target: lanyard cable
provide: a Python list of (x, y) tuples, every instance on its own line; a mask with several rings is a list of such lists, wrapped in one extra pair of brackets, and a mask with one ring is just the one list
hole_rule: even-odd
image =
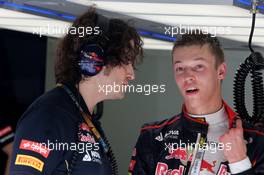
[[(106, 154), (111, 164), (112, 175), (118, 175), (118, 169), (117, 162), (111, 147), (109, 142), (104, 134), (102, 129), (101, 128), (102, 136), (100, 134), (97, 130), (96, 128), (89, 117), (84, 111), (79, 102), (77, 102), (80, 101), (80, 96), (78, 96), (78, 101), (77, 100), (76, 98), (67, 86), (62, 84), (58, 84), (57, 86), (63, 88), (71, 98), (80, 111), (81, 114), (84, 120), (88, 126), (103, 148), (104, 153)], [(74, 168), (77, 162), (78, 155), (78, 151), (76, 149), (73, 153), (72, 159), (69, 166), (67, 175), (71, 175)], [(81, 126), (81, 121), (79, 121), (78, 126), (78, 135), (76, 143), (77, 143), (80, 141), (81, 133), (81, 129), (80, 124)]]

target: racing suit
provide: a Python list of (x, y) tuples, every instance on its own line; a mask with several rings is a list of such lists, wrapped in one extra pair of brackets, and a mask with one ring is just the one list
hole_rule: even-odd
[[(204, 121), (190, 117), (187, 113), (184, 105), (181, 113), (171, 118), (162, 121), (144, 124), (137, 142), (132, 154), (132, 158), (129, 165), (129, 175), (181, 175), (188, 174), (192, 166), (193, 158), (194, 153), (192, 143), (197, 143), (197, 135), (204, 135), (206, 140), (208, 129), (208, 124)], [(247, 155), (251, 163), (252, 167), (242, 172), (235, 174), (238, 175), (257, 175), (264, 174), (264, 133), (254, 129), (248, 124), (243, 123), (244, 138), (247, 144)], [(218, 170), (213, 173), (219, 175), (227, 175), (231, 174), (228, 162), (227, 161), (221, 162), (219, 167), (215, 167), (214, 163), (207, 162), (201, 158), (201, 165), (199, 171), (204, 170), (210, 172), (215, 168)], [(237, 114), (224, 102), (224, 107), (228, 116), (228, 123), (230, 129), (233, 125)], [(184, 146), (186, 145), (191, 145), (191, 147)]]

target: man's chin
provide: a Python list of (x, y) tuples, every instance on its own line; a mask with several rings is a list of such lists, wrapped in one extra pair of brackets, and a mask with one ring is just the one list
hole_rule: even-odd
[(201, 98), (200, 98), (197, 96), (186, 96), (188, 97), (184, 97), (184, 103), (189, 105), (190, 106), (195, 107), (201, 105), (202, 101)]
[(120, 100), (124, 98), (125, 96), (125, 94), (121, 92), (117, 93), (116, 93), (114, 97), (113, 98), (113, 99)]

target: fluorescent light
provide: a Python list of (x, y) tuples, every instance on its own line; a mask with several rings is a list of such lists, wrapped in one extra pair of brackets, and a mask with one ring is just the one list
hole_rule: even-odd
[[(252, 16), (249, 11), (241, 8), (229, 5), (206, 5), (186, 4), (164, 3), (149, 3), (127, 2), (96, 1), (89, 1), (96, 4), (98, 8), (102, 9), (116, 12), (120, 13), (134, 17), (151, 21), (159, 23), (166, 25), (167, 29), (171, 26), (189, 28), (194, 28), (196, 27), (204, 29), (211, 32), (213, 30), (218, 31), (217, 36), (244, 42), (248, 41), (251, 25)], [(263, 34), (264, 36), (264, 15), (260, 14), (257, 14), (255, 30), (254, 35), (254, 41), (259, 41), (258, 44), (261, 43), (264, 45)], [(80, 0), (83, 6), (88, 1), (84, 0)], [(165, 28), (164, 29), (164, 33), (168, 34)]]
[[(175, 25), (189, 25), (206, 26), (210, 26), (214, 27), (215, 26), (238, 27), (250, 27), (251, 23), (251, 17), (245, 18), (239, 18), (227, 17), (229, 18), (224, 17), (220, 17), (214, 16), (216, 17), (205, 16), (201, 17), (197, 16), (176, 16), (166, 15), (166, 18), (162, 15), (134, 15), (134, 16), (139, 18), (153, 21), (161, 23), (166, 24)], [(261, 18), (257, 18), (256, 27), (264, 27), (264, 18), (259, 17)]]
[[(0, 28), (8, 29), (30, 33), (42, 32), (41, 36), (47, 36), (51, 37), (60, 38), (64, 35), (62, 32), (67, 30), (67, 28), (72, 24), (70, 23), (52, 19), (24, 13), (16, 11), (4, 9), (0, 8), (0, 15), (1, 13), (0, 22)], [(172, 48), (172, 44), (173, 43), (156, 40), (154, 39), (142, 38), (144, 42), (143, 48), (148, 49), (152, 49), (169, 50)], [(47, 31), (48, 29), (49, 27), (49, 31)]]
[(67, 28), (68, 27), (69, 27), (71, 23), (53, 19), (24, 13), (0, 8), (0, 15), (1, 13), (0, 22), (0, 28), (10, 29), (13, 30), (26, 32), (34, 34), (49, 36), (54, 37), (62, 37)]
[[(182, 15), (203, 16), (216, 16), (214, 15), (223, 16), (247, 16), (248, 14), (247, 12), (242, 10), (242, 9), (231, 6), (225, 5), (208, 5), (186, 4), (164, 3), (156, 3), (130, 2), (126, 2), (100, 1), (78, 0), (66, 0), (69, 1), (79, 4), (88, 6), (92, 4), (94, 4), (99, 8), (111, 11), (133, 15), (134, 14), (140, 14), (163, 15)], [(231, 13), (226, 13), (229, 12)]]
[(172, 50), (173, 44), (174, 43), (169, 42), (161, 41), (153, 39), (148, 38), (144, 38), (144, 36), (142, 39), (144, 43), (143, 48), (146, 49), (164, 50)]
[[(215, 32), (217, 36), (244, 42), (247, 43), (250, 31), (251, 23), (251, 15), (248, 10), (242, 9), (238, 7), (225, 5), (204, 5), (186, 4), (164, 3), (152, 3), (122, 2), (100, 1), (74, 0), (68, 0), (78, 4), (87, 5), (96, 4), (97, 8), (121, 13), (146, 20), (152, 21), (167, 25), (164, 29), (164, 35), (160, 35), (156, 33), (150, 33), (147, 31), (143, 31), (142, 36), (151, 37), (159, 39), (162, 38), (169, 41), (177, 35), (166, 33), (166, 29), (172, 26), (186, 28), (194, 28), (196, 27), (204, 29), (211, 33)], [(62, 21), (50, 22), (55, 20), (48, 19), (42, 20), (38, 17), (37, 20), (30, 19), (32, 20), (23, 21), (23, 19), (19, 19), (19, 14), (17, 17), (19, 20), (12, 23), (13, 27), (23, 29), (27, 26), (33, 25), (41, 26), (45, 29), (50, 23), (50, 26), (57, 25), (57, 28), (64, 28), (66, 27), (61, 25), (69, 25), (69, 23), (62, 23)], [(257, 14), (256, 25), (253, 40), (253, 45), (256, 40), (258, 44), (264, 45), (263, 34), (264, 36), (264, 15), (261, 14)], [(2, 27), (10, 25), (9, 19), (1, 20), (0, 26), (2, 22)], [(62, 35), (55, 36), (57, 35), (48, 34), (48, 36), (61, 37)], [(2, 12), (0, 16), (4, 16)], [(153, 27), (159, 27), (158, 25)], [(143, 35), (147, 33), (147, 35)]]

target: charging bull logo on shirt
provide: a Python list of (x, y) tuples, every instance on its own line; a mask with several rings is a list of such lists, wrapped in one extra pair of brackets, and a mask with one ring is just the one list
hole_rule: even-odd
[(187, 153), (186, 149), (182, 148), (176, 148), (176, 149), (170, 152), (171, 153), (164, 158), (168, 160), (173, 159), (179, 159), (183, 161), (187, 161)]
[(216, 164), (216, 160), (214, 160), (212, 164), (211, 164), (205, 160), (202, 160), (200, 171), (203, 172), (201, 171), (206, 171), (208, 175), (209, 172), (213, 174), (215, 174), (214, 170), (213, 170)]
[(87, 135), (81, 134), (80, 139), (82, 142), (96, 143), (94, 137), (93, 137), (88, 133), (85, 134)]
[(96, 143), (95, 139), (92, 134), (88, 126), (86, 125), (88, 124), (83, 123), (81, 124), (79, 125), (81, 126), (79, 126), (81, 130), (80, 141), (83, 142)]
[(170, 148), (169, 150), (169, 154), (166, 156), (165, 157), (166, 160), (176, 159), (180, 160), (183, 165), (187, 165), (188, 160), (189, 161), (192, 161), (192, 149), (188, 149), (190, 150), (183, 148), (180, 147), (175, 149)]
[(80, 126), (81, 130), (86, 131), (88, 131), (89, 133), (90, 130), (88, 126), (84, 123), (83, 122)]

